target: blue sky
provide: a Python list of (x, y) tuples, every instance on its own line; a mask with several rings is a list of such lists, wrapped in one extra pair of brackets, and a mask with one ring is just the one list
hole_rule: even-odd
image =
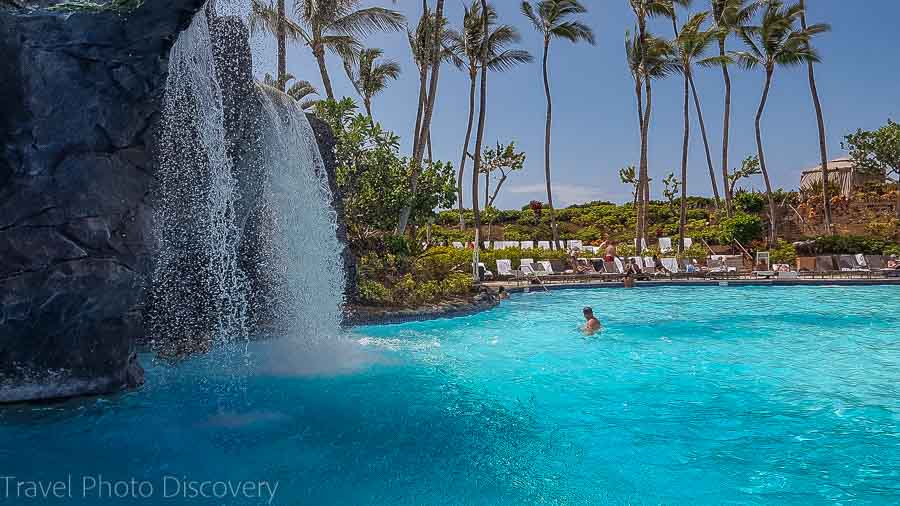
[[(626, 0), (584, 0), (589, 10), (584, 19), (596, 33), (597, 46), (556, 41), (551, 44), (550, 69), (554, 101), (553, 162), (554, 200), (558, 207), (598, 199), (622, 202), (630, 199), (630, 189), (618, 181), (618, 168), (638, 162), (639, 142), (632, 81), (624, 63), (623, 36), (634, 21)], [(900, 115), (897, 20), (900, 16), (900, 3), (896, 0), (807, 0), (809, 22), (830, 22), (834, 30), (815, 41), (825, 61), (816, 67), (818, 88), (824, 105), (830, 159), (843, 155), (840, 144), (843, 135), (858, 128), (874, 128)], [(545, 104), (539, 60), (542, 40), (519, 11), (520, 1), (493, 0), (501, 21), (516, 26), (522, 34), (521, 46), (535, 54), (536, 62), (489, 78), (486, 143), (515, 140), (528, 157), (524, 170), (509, 179), (497, 202), (501, 208), (518, 208), (532, 199), (545, 199), (543, 161)], [(764, 145), (775, 186), (796, 189), (801, 170), (818, 164), (818, 138), (805, 68), (777, 70), (763, 125)], [(404, 33), (376, 34), (364, 41), (367, 47), (380, 47), (403, 67), (404, 75), (373, 101), (375, 119), (403, 137), (403, 150), (409, 152), (409, 139), (415, 118), (418, 79)], [(650, 167), (654, 196), (661, 196), (663, 175), (679, 170), (682, 143), (681, 78), (677, 76), (656, 84), (650, 144)], [(458, 165), (466, 125), (468, 97), (468, 77), (451, 66), (443, 66), (433, 127), (435, 157)], [(756, 154), (753, 121), (763, 82), (762, 73), (733, 69), (731, 168), (738, 166), (745, 155)], [(702, 103), (716, 169), (720, 171), (723, 88), (720, 70), (698, 70), (696, 82)], [(711, 194), (709, 176), (693, 107), (688, 187), (690, 194)], [(307, 47), (299, 45), (289, 48), (288, 71), (320, 86), (319, 72)], [(356, 97), (338, 59), (330, 56), (328, 63), (336, 94)], [(267, 40), (255, 41), (256, 71), (274, 70), (275, 62)], [(399, 0), (394, 7), (405, 13), (413, 26), (421, 12), (421, 1)], [(447, 16), (455, 26), (461, 23), (463, 1), (447, 0)], [(652, 31), (670, 37), (671, 25), (661, 20), (653, 22)], [(761, 178), (743, 186), (762, 188)], [(695, 9), (706, 8), (706, 0), (695, 0)], [(366, 4), (391, 6), (390, 0)], [(739, 41), (731, 40), (730, 49), (739, 49)]]

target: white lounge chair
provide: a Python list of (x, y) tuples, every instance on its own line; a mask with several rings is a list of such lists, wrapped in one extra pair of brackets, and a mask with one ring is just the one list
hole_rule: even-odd
[(660, 259), (664, 268), (672, 274), (676, 274), (680, 272), (677, 258), (671, 257), (668, 257)]
[[(647, 249), (647, 243), (646, 239), (641, 238), (641, 245), (642, 245), (641, 249), (642, 251)], [(633, 239), (633, 243), (636, 249), (637, 249), (637, 239)]]
[(568, 250), (579, 250), (583, 249), (583, 241), (579, 240), (568, 240), (570, 241), (566, 241), (566, 246)]
[(549, 241), (538, 241), (538, 249), (545, 250), (550, 250), (552, 249)]
[(543, 271), (547, 274), (555, 274), (555, 273), (552, 266), (550, 261), (546, 260), (542, 261), (539, 261), (538, 264), (543, 267)]
[(516, 277), (516, 273), (512, 268), (512, 264), (511, 260), (507, 259), (496, 259), (497, 271), (497, 275), (501, 277)]
[(659, 246), (660, 252), (664, 253), (668, 253), (673, 251), (672, 244), (672, 239), (669, 237), (660, 237), (659, 240)]
[(619, 274), (623, 274), (625, 273), (624, 264), (621, 259), (622, 258), (616, 257), (615, 256), (614, 261), (615, 267)]
[(523, 268), (523, 267), (528, 266), (533, 268), (534, 261), (533, 258), (522, 258), (520, 261), (520, 270), (524, 269)]
[(456, 249), (465, 249), (465, 245), (461, 242), (458, 242), (454, 241), (453, 243), (452, 241), (452, 246)]
[(693, 244), (692, 238), (685, 237), (684, 240), (684, 248), (685, 250), (690, 248)]
[(520, 243), (520, 248), (524, 250), (527, 249), (533, 249), (534, 247), (534, 242), (532, 241), (523, 241), (521, 242)]

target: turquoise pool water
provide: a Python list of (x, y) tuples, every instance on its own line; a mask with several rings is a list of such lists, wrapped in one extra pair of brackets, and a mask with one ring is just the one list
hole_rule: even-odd
[[(287, 341), (269, 342), (176, 365), (150, 363), (147, 387), (124, 395), (39, 406), (0, 408), (0, 474), (35, 480), (101, 475), (106, 480), (146, 479), (156, 488), (149, 499), (129, 497), (114, 503), (176, 504), (185, 497), (163, 497), (163, 479), (278, 482), (273, 504), (820, 504), (824, 503), (887, 504), (900, 502), (900, 287), (667, 287), (663, 288), (575, 290), (515, 296), (496, 310), (465, 318), (355, 329), (350, 343), (306, 351)], [(578, 332), (583, 305), (593, 305), (606, 330), (589, 338)], [(266, 504), (264, 498), (190, 499), (195, 504)], [(74, 496), (62, 502), (101, 503), (91, 490), (85, 498), (77, 481)]]

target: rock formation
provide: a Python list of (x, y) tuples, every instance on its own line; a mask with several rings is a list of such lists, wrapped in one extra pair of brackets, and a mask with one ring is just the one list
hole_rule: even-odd
[[(155, 196), (161, 173), (156, 150), (171, 49), (179, 33), (187, 28), (203, 0), (173, 0), (166, 2), (145, 2), (136, 10), (121, 14), (109, 12), (62, 13), (0, 6), (0, 152), (0, 403), (109, 392), (143, 383), (143, 372), (136, 358), (135, 343), (145, 338), (146, 290), (158, 248), (153, 231)], [(234, 212), (240, 229), (239, 259), (256, 296), (265, 291), (265, 274), (257, 268), (267, 217), (257, 204), (260, 173), (256, 126), (258, 110), (246, 28), (235, 18), (216, 18), (210, 21), (216, 61), (229, 63), (217, 66), (225, 113), (226, 149), (234, 161), (242, 196)], [(329, 172), (333, 171), (333, 141), (326, 125), (313, 123)], [(264, 304), (251, 300), (257, 321), (266, 319)], [(345, 265), (352, 270), (352, 257), (345, 251)], [(191, 345), (188, 352), (204, 348)]]

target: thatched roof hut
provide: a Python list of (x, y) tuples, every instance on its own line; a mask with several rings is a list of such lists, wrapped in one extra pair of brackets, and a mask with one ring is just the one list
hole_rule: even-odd
[[(828, 161), (829, 182), (840, 186), (842, 196), (850, 196), (854, 189), (873, 183), (884, 183), (884, 178), (876, 175), (867, 174), (857, 171), (851, 158), (843, 157)], [(811, 191), (822, 184), (822, 174), (821, 165), (804, 170), (801, 176), (800, 187), (801, 191)]]

